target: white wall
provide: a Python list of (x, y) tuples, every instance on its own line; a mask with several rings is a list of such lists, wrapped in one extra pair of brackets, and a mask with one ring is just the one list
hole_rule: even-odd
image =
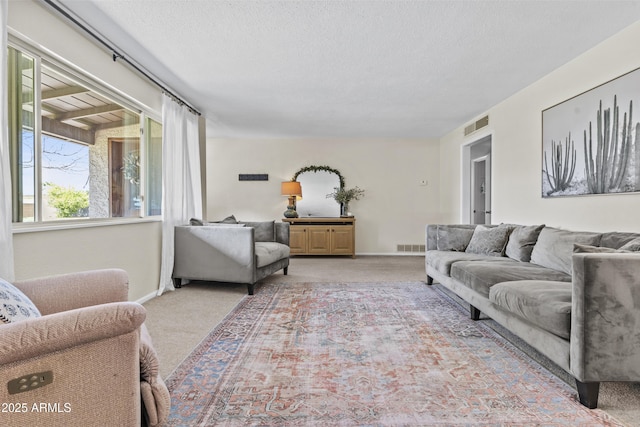
[[(146, 223), (52, 231), (43, 231), (14, 234), (15, 266), (17, 279), (100, 268), (121, 267), (128, 272), (130, 279), (130, 300), (139, 299), (155, 291), (159, 281), (159, 269), (161, 246), (161, 228), (158, 222)], [(8, 25), (11, 33), (20, 33), (32, 42), (66, 59), (96, 78), (125, 92), (160, 115), (161, 107), (161, 94), (157, 88), (120, 63), (113, 62), (110, 54), (100, 49), (81, 34), (54, 16), (37, 1), (9, 1)]]
[(113, 225), (96, 227), (22, 233), (14, 234), (15, 272), (17, 279), (22, 279), (87, 270), (109, 268), (121, 268), (128, 272), (129, 280), (129, 300), (136, 300), (146, 297), (157, 289), (159, 280), (161, 245), (161, 222), (155, 221), (113, 226)]
[[(305, 166), (324, 165), (337, 169), (344, 176), (347, 188), (358, 187), (365, 190), (364, 198), (350, 203), (350, 209), (356, 217), (356, 252), (362, 254), (396, 254), (396, 244), (424, 244), (424, 227), (426, 223), (436, 221), (439, 215), (438, 200), (439, 151), (437, 140), (340, 140), (336, 139), (318, 140), (231, 140), (207, 138), (207, 150), (208, 220), (219, 220), (233, 213), (239, 220), (282, 220), (288, 199), (280, 195), (280, 182), (290, 180), (296, 171)], [(238, 181), (238, 174), (250, 174), (269, 173), (269, 181)], [(426, 186), (418, 185), (423, 178), (430, 183)]]
[[(640, 194), (598, 195), (542, 199), (541, 194), (542, 150), (542, 111), (550, 107), (628, 72), (640, 67), (640, 51), (637, 47), (640, 36), (640, 22), (638, 22), (486, 112), (490, 117), (490, 126), (480, 132), (492, 134), (492, 174), (493, 184), (492, 219), (494, 223), (509, 222), (528, 224), (540, 223), (577, 230), (609, 231), (614, 230), (640, 232), (640, 224), (636, 214), (640, 209)], [(462, 126), (441, 139), (440, 146), (441, 171), (440, 176), (441, 193), (440, 203), (444, 219), (448, 222), (459, 222), (461, 214), (461, 146), (478, 138), (473, 134), (465, 139)], [(582, 144), (581, 137), (576, 139), (576, 144)], [(634, 122), (639, 119), (635, 113)]]

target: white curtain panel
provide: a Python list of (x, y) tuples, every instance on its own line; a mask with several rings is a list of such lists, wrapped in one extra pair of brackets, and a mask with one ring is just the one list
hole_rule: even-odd
[(8, 0), (0, 0), (0, 23), (1, 27), (0, 44), (0, 115), (1, 126), (0, 135), (0, 229), (0, 277), (10, 281), (14, 280), (14, 259), (12, 225), (12, 194), (10, 164), (8, 128), (7, 99), (7, 22)]
[(174, 261), (174, 226), (187, 224), (191, 217), (202, 217), (202, 203), (198, 117), (189, 111), (188, 108), (175, 102), (171, 97), (165, 94), (163, 98), (163, 197), (162, 210), (163, 214), (162, 239), (162, 257), (160, 279), (157, 295), (175, 289), (172, 282), (172, 276)]

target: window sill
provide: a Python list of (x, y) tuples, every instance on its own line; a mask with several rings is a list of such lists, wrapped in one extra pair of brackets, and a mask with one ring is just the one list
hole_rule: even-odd
[(152, 216), (154, 217), (134, 218), (121, 218), (99, 219), (74, 220), (64, 221), (53, 221), (37, 223), (14, 223), (12, 228), (13, 234), (61, 230), (99, 227), (108, 226), (115, 226), (156, 222), (162, 222), (162, 216)]

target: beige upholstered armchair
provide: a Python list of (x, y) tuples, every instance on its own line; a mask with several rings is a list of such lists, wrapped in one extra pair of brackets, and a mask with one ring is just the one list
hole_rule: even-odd
[[(41, 316), (12, 323), (0, 323), (0, 402), (1, 406), (0, 425), (58, 426), (138, 426), (145, 422), (141, 394), (141, 335), (147, 335), (143, 325), (146, 315), (144, 307), (137, 303), (128, 302), (128, 276), (123, 270), (112, 269), (62, 275), (12, 283), (31, 300), (40, 312)], [(26, 379), (24, 391), (12, 394), (8, 383), (22, 378)], [(168, 412), (169, 402), (164, 402), (162, 411)], [(157, 418), (158, 414), (155, 407), (150, 410)]]

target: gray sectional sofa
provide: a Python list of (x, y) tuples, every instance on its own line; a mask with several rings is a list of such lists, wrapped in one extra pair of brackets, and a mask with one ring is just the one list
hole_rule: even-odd
[(435, 280), (469, 303), (471, 319), (478, 320), (483, 312), (539, 351), (575, 378), (580, 402), (591, 409), (597, 407), (600, 381), (640, 381), (640, 251), (640, 234), (614, 232), (606, 233), (578, 232), (543, 226), (506, 225), (490, 226), (430, 224), (426, 226), (426, 273), (429, 286)]
[(242, 283), (247, 285), (249, 295), (253, 295), (256, 282), (282, 269), (285, 276), (288, 271), (290, 251), (289, 244), (289, 223), (270, 221), (239, 222), (232, 215), (219, 222), (206, 222), (193, 218), (189, 225), (175, 226), (175, 254), (173, 276), (174, 286), (180, 289), (183, 279), (221, 282)]

